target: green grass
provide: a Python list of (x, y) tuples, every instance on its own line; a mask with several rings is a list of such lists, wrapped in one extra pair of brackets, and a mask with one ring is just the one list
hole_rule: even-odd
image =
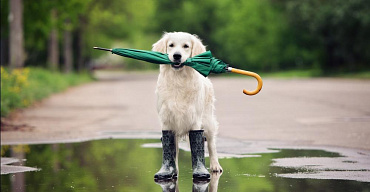
[(73, 73), (69, 74), (65, 74), (58, 72), (52, 72), (45, 69), (39, 68), (29, 68), (19, 69), (11, 71), (5, 68), (1, 67), (1, 117), (5, 117), (12, 111), (15, 109), (22, 108), (29, 106), (35, 102), (47, 97), (53, 93), (61, 92), (71, 86), (79, 85), (79, 84), (87, 82), (92, 81), (92, 78), (86, 73), (79, 74)]
[(335, 75), (332, 76), (336, 77), (350, 78), (363, 79), (370, 79), (370, 71), (362, 71), (364, 72), (350, 73), (343, 73)]

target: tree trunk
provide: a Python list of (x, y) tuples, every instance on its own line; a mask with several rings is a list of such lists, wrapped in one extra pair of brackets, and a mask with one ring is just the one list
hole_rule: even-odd
[(77, 69), (80, 73), (84, 68), (84, 58), (83, 54), (84, 44), (83, 34), (85, 26), (85, 21), (86, 19), (82, 16), (80, 16), (79, 19), (79, 26), (77, 30), (77, 51), (76, 49), (77, 57)]
[[(2, 36), (0, 41), (1, 46), (0, 51), (1, 51), (0, 56), (0, 62), (1, 66), (5, 66), (5, 64), (8, 64), (8, 55), (9, 51), (8, 46), (8, 40), (7, 38)], [(1, 29), (1, 33), (4, 33), (3, 30), (4, 29)]]
[[(22, 172), (22, 173), (11, 174), (13, 175), (11, 181), (11, 191), (14, 192), (24, 192), (26, 191), (25, 178), (25, 173)], [(24, 164), (22, 160), (25, 159), (25, 153), (22, 148), (20, 151), (19, 149), (17, 150), (12, 147), (11, 150), (11, 157), (15, 158), (21, 160), (13, 165), (17, 166), (24, 166)]]
[(48, 55), (48, 68), (53, 71), (54, 71), (58, 70), (59, 64), (59, 52), (58, 35), (58, 31), (56, 26), (57, 14), (56, 10), (54, 9), (52, 10), (51, 11), (52, 27), (49, 38)]
[(72, 71), (73, 67), (73, 56), (72, 47), (72, 35), (71, 31), (70, 26), (71, 25), (70, 20), (67, 19), (65, 22), (64, 37), (64, 71), (65, 73), (69, 73)]
[(9, 21), (10, 25), (9, 32), (10, 40), (9, 44), (10, 50), (10, 68), (18, 68), (23, 67), (25, 58), (24, 59), (23, 34), (23, 4), (22, 0), (9, 0), (10, 2), (10, 6)]

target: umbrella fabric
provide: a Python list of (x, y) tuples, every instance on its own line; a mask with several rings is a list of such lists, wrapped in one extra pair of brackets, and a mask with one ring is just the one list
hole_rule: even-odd
[[(222, 73), (226, 72), (228, 65), (222, 61), (213, 57), (210, 51), (208, 51), (203, 53), (187, 59), (183, 64), (193, 68), (204, 76), (207, 77), (211, 73)], [(168, 55), (158, 52), (142, 50), (132, 49), (114, 48), (111, 52), (118, 55), (131, 58), (145, 61), (157, 64), (177, 64), (168, 59)]]
[(116, 48), (111, 50), (111, 52), (118, 55), (131, 58), (149, 62), (157, 64), (172, 64), (172, 62), (168, 59), (168, 55), (160, 52), (148, 51), (144, 50), (130, 49)]
[(217, 74), (226, 72), (228, 65), (222, 61), (213, 57), (210, 51), (205, 51), (207, 52), (202, 53), (191, 58), (188, 58), (184, 63), (184, 65), (190, 66), (206, 77), (207, 76), (211, 73), (215, 73)]

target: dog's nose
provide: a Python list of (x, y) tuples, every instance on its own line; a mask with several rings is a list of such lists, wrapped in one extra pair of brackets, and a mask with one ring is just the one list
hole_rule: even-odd
[(174, 60), (180, 60), (182, 56), (180, 55), (182, 54), (176, 53), (173, 55)]

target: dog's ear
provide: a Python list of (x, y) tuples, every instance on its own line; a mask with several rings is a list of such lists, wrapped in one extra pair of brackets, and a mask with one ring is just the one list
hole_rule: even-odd
[(163, 53), (167, 53), (167, 33), (163, 33), (165, 34), (162, 37), (162, 38), (152, 45), (152, 51), (155, 51)]
[(191, 57), (193, 57), (206, 51), (206, 47), (203, 45), (201, 41), (198, 37), (199, 36), (193, 35), (193, 45)]

